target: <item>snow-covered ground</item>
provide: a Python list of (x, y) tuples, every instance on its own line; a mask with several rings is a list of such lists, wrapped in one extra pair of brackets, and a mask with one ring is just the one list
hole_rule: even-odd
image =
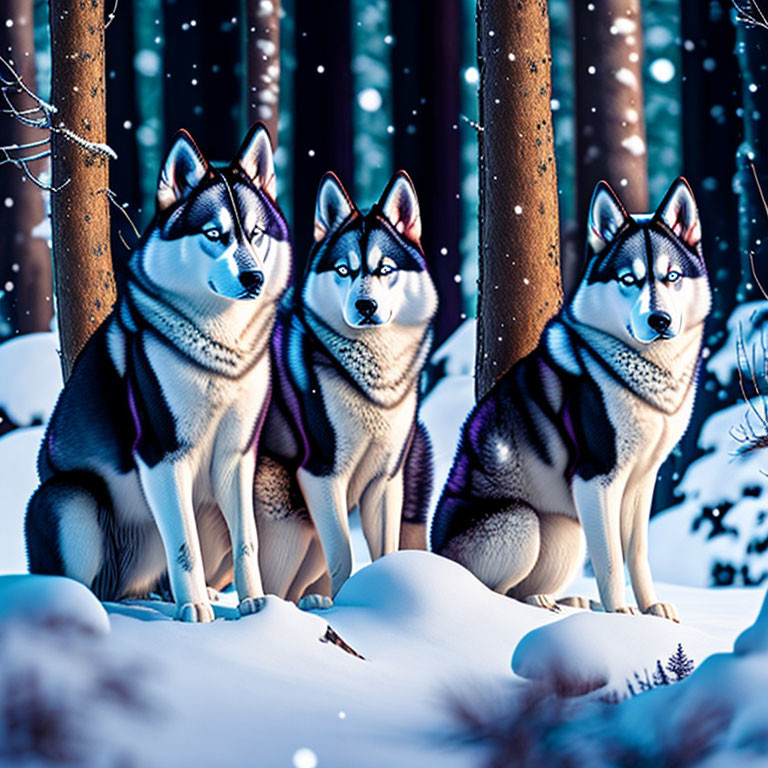
[[(660, 757), (673, 749), (679, 729), (698, 713), (717, 724), (717, 742), (699, 738), (710, 765), (730, 765), (766, 750), (764, 725), (768, 717), (768, 608), (755, 627), (734, 643), (760, 612), (763, 589), (715, 589), (659, 583), (659, 598), (676, 603), (683, 618), (680, 626), (654, 617), (608, 615), (565, 609), (558, 615), (493, 594), (460, 566), (429, 553), (400, 552), (368, 565), (358, 526), (353, 526), (357, 568), (330, 611), (305, 613), (272, 596), (262, 613), (239, 619), (230, 593), (214, 606), (219, 620), (209, 625), (184, 625), (172, 620), (173, 606), (156, 601), (101, 606), (86, 588), (62, 578), (0, 575), (0, 763), (35, 765), (53, 761), (94, 764), (326, 767), (475, 766), (486, 762), (495, 739), (473, 743), (456, 709), (473, 710), (502, 724), (529, 692), (567, 681), (572, 690), (587, 692), (586, 701), (541, 721), (557, 735), (551, 745), (580, 764), (610, 765), (606, 743)], [(34, 459), (43, 429), (29, 424), (49, 414), (57, 391), (55, 345), (50, 338), (27, 341), (39, 367), (31, 378), (8, 377), (8, 345), (0, 346), (0, 406), (23, 427), (0, 439), (0, 574), (19, 574), (24, 570), (23, 519), (25, 503), (35, 484)], [(435, 444), (438, 489), (452, 460), (461, 423), (472, 402), (471, 358), (474, 330), (469, 322), (441, 351), (448, 376), (438, 382), (421, 411)], [(698, 669), (686, 680), (632, 697), (628, 693), (676, 652), (679, 644)], [(695, 538), (687, 535), (664, 549), (664, 536), (652, 546), (683, 563)], [(745, 483), (759, 470), (757, 462), (737, 475), (723, 467), (722, 485)], [(582, 577), (569, 592), (596, 597), (594, 581)], [(329, 627), (363, 659), (327, 640)], [(26, 364), (17, 345), (14, 372)]]

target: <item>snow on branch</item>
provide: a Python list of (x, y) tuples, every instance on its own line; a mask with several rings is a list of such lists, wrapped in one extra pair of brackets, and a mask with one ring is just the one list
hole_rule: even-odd
[(736, 20), (745, 24), (751, 27), (760, 27), (764, 29), (768, 29), (768, 19), (762, 10), (757, 0), (732, 0), (732, 3), (737, 13)]
[[(751, 354), (748, 353), (743, 329), (740, 324), (736, 347), (737, 369), (741, 396), (749, 407), (744, 423), (731, 429), (730, 434), (740, 445), (735, 454), (740, 455), (768, 447), (768, 329), (764, 326), (760, 326), (759, 361), (757, 355), (757, 345), (751, 346)], [(768, 294), (760, 281), (755, 268), (754, 252), (750, 251), (750, 262), (753, 279), (764, 298), (768, 301)], [(753, 176), (758, 189), (763, 207), (768, 218), (768, 204), (754, 164), (750, 163)]]
[[(40, 188), (49, 191), (58, 191), (30, 169), (29, 164), (50, 157), (51, 153), (50, 140), (52, 134), (56, 133), (76, 144), (89, 153), (114, 159), (118, 156), (107, 144), (89, 141), (60, 123), (54, 124), (54, 116), (57, 111), (56, 107), (44, 100), (28, 87), (9, 61), (0, 56), (0, 112), (28, 127), (47, 132), (47, 136), (39, 140), (16, 144), (0, 145), (0, 165), (11, 164), (20, 169), (28, 179)], [(29, 105), (22, 108), (19, 103), (22, 99)], [(68, 184), (67, 180), (58, 189)]]

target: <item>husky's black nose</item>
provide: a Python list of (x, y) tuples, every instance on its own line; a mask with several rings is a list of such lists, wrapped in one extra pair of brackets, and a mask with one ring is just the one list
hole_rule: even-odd
[(377, 304), (375, 300), (367, 298), (363, 298), (356, 300), (355, 305), (357, 309), (364, 318), (371, 318), (377, 309)]
[(657, 311), (650, 314), (647, 320), (648, 324), (651, 328), (653, 330), (660, 334), (664, 334), (671, 324), (672, 317), (668, 313), (661, 311)]
[(260, 291), (264, 282), (263, 272), (256, 270), (250, 271), (241, 271), (239, 274), (239, 279), (242, 285), (248, 293), (258, 294)]

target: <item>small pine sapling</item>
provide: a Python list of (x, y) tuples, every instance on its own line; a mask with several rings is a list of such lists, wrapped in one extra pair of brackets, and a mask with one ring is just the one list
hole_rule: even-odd
[(656, 669), (653, 675), (653, 682), (654, 686), (663, 686), (670, 685), (671, 682), (660, 660), (657, 660)]
[(676, 682), (681, 680), (690, 675), (696, 665), (693, 660), (688, 658), (683, 649), (682, 644), (678, 643), (676, 652), (669, 658), (666, 669), (673, 675)]

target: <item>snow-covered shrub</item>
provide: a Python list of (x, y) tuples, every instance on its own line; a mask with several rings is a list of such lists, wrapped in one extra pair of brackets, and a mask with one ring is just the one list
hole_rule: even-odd
[[(524, 692), (514, 691), (511, 700), (466, 702), (454, 706), (465, 739), (484, 749), (486, 767), (555, 765), (568, 766), (666, 765), (670, 766), (763, 764), (768, 754), (765, 723), (768, 718), (768, 700), (764, 694), (768, 681), (768, 598), (755, 623), (737, 639), (734, 652), (711, 655), (694, 672), (682, 646), (675, 651), (667, 664), (668, 676), (659, 660), (653, 677), (637, 674), (636, 695), (621, 699), (581, 695), (585, 690), (568, 678), (556, 677), (548, 682), (533, 682)], [(685, 679), (669, 685), (676, 677)]]
[[(768, 577), (768, 493), (768, 452), (748, 449), (759, 446), (768, 436), (768, 399), (760, 393), (768, 394), (768, 301), (756, 301), (738, 307), (727, 322), (727, 338), (722, 348), (705, 363), (720, 387), (742, 390), (750, 400), (727, 404), (708, 418), (699, 432), (698, 445), (705, 453), (689, 465), (676, 489), (684, 501), (652, 518), (650, 529), (650, 558), (655, 577), (660, 580), (702, 586), (750, 586), (763, 583)], [(737, 384), (741, 368), (741, 385)]]
[(149, 724), (156, 713), (147, 693), (145, 681), (147, 670), (137, 663), (115, 662), (108, 657), (102, 638), (77, 623), (64, 621), (38, 621), (17, 620), (0, 622), (0, 763), (7, 765), (70, 764), (79, 765), (135, 764), (131, 755), (138, 726)]

